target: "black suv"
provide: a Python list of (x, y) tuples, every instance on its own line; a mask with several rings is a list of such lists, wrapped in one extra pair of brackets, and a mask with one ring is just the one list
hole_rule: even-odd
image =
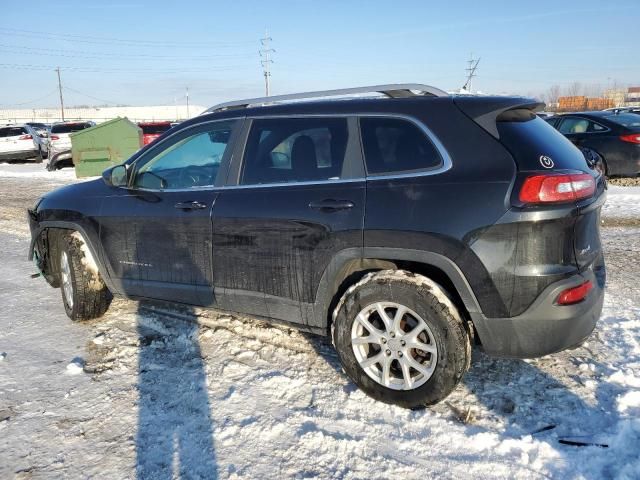
[[(32, 235), (31, 255), (50, 285), (61, 288), (65, 310), (73, 321), (98, 317), (105, 313), (112, 294), (181, 302), (289, 322), (317, 334), (330, 335), (348, 376), (371, 397), (410, 408), (433, 404), (449, 394), (469, 367), (474, 341), (491, 354), (515, 357), (537, 357), (578, 345), (590, 335), (602, 311), (605, 272), (599, 232), (600, 209), (605, 199), (605, 178), (590, 168), (579, 150), (535, 113), (544, 104), (524, 98), (453, 96), (427, 85), (382, 86), (247, 100), (220, 105), (169, 130), (126, 162), (104, 172), (103, 178), (61, 188), (45, 195), (29, 213)], [(378, 92), (389, 98), (365, 98), (365, 92)]]

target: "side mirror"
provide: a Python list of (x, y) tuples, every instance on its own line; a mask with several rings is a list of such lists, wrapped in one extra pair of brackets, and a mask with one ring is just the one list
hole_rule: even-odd
[(125, 165), (118, 165), (104, 171), (102, 177), (106, 184), (110, 186), (119, 187), (126, 187), (128, 182), (127, 169)]

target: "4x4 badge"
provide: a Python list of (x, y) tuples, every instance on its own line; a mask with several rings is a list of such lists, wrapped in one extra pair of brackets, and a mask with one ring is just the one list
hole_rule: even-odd
[(545, 155), (541, 155), (539, 159), (541, 164), (544, 168), (552, 168), (554, 167), (554, 163), (551, 157)]

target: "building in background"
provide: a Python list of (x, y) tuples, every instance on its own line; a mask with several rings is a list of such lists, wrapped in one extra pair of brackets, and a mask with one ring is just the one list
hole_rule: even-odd
[(627, 93), (625, 89), (608, 89), (604, 91), (603, 97), (610, 100), (613, 104), (612, 103), (611, 107), (618, 107), (625, 105), (626, 96), (626, 92)]
[[(206, 108), (198, 105), (170, 105), (165, 106), (121, 107), (78, 107), (64, 108), (65, 120), (89, 120), (99, 123), (119, 117), (125, 117), (134, 122), (155, 121), (166, 120), (173, 121), (184, 120), (201, 114)], [(32, 122), (53, 123), (61, 120), (61, 113), (59, 108), (43, 108), (41, 109), (0, 109), (0, 123), (11, 123)]]
[(640, 86), (635, 86), (633, 87), (629, 87), (627, 93), (626, 97), (625, 106), (640, 106)]
[(579, 111), (600, 110), (615, 107), (615, 101), (611, 98), (603, 97), (569, 96), (566, 96), (558, 98), (558, 107), (557, 111), (562, 112), (571, 112)]

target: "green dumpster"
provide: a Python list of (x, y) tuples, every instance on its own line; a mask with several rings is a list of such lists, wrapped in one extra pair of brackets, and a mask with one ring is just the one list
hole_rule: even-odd
[(72, 146), (72, 158), (77, 177), (99, 176), (106, 168), (122, 163), (143, 146), (143, 134), (141, 129), (134, 123), (125, 118), (117, 118), (77, 132), (70, 134)]

